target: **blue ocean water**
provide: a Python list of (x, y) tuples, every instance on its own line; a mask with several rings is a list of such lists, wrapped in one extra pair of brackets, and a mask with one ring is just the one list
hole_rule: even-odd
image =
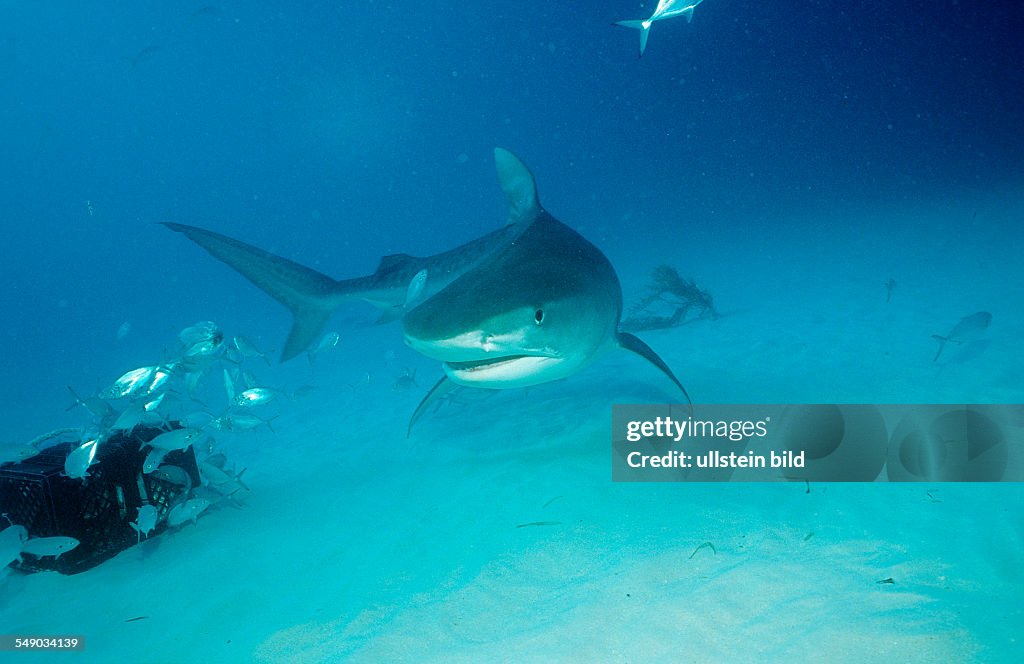
[[(435, 254), (500, 227), (507, 210), (494, 176), (493, 147), (510, 148), (532, 168), (544, 207), (605, 251), (619, 272), (627, 304), (641, 295), (653, 266), (667, 262), (712, 292), (723, 317), (643, 336), (675, 369), (697, 402), (1022, 402), (1024, 146), (1024, 9), (1012, 2), (797, 2), (784, 4), (706, 0), (686, 19), (655, 22), (642, 59), (636, 32), (611, 23), (651, 15), (649, 3), (281, 3), (0, 3), (0, 188), (4, 205), (2, 278), (4, 450), (13, 450), (41, 432), (88, 422), (66, 388), (90, 395), (133, 367), (165, 360), (180, 330), (203, 319), (279, 352), (289, 324), (286, 310), (158, 221), (190, 224), (232, 235), (338, 278), (370, 274), (384, 254)], [(181, 656), (284, 660), (287, 642), (301, 642), (306, 661), (424, 659), (676, 660), (675, 640), (700, 644), (683, 659), (803, 656), (841, 660), (940, 655), (955, 661), (1017, 661), (1020, 653), (1024, 497), (1017, 485), (948, 487), (942, 504), (926, 502), (917, 487), (832, 487), (807, 499), (773, 487), (613, 487), (608, 479), (607, 420), (611, 402), (675, 400), (656, 373), (628, 358), (611, 357), (565, 382), (473, 401), (441, 413), (408, 443), (404, 421), (439, 374), (438, 366), (403, 346), (397, 325), (375, 326), (372, 309), (354, 305), (331, 321), (342, 337), (336, 353), (259, 370), (266, 380), (289, 390), (313, 383), (317, 396), (291, 404), (269, 432), (225, 443), (247, 468), (254, 495), (247, 511), (219, 510), (143, 554), (129, 553), (77, 578), (43, 574), (5, 583), (0, 631), (77, 631), (93, 637), (95, 662), (158, 642), (145, 661), (180, 661)], [(82, 617), (92, 601), (112, 613), (118, 596), (147, 593), (137, 565), (161, 584), (204, 587), (223, 577), (213, 598), (184, 617), (158, 602), (135, 612), (153, 614), (154, 632), (124, 632), (126, 615), (47, 623), (51, 596)], [(994, 316), (983, 345), (953, 351), (936, 367), (932, 334), (945, 334), (964, 316), (983, 309)], [(702, 542), (716, 540), (727, 562), (682, 579), (663, 577)], [(917, 583), (888, 606), (849, 579), (881, 574)], [(649, 613), (607, 602), (640, 588)], [(382, 446), (405, 463), (365, 470)], [(392, 389), (404, 369), (416, 369), (418, 386)], [(555, 519), (539, 506), (559, 495), (565, 509)], [(533, 520), (572, 524), (555, 529), (512, 527)], [(739, 634), (765, 648), (737, 649), (729, 637)], [(242, 633), (226, 651), (218, 627)], [(823, 615), (816, 629), (788, 620)], [(861, 606), (845, 623), (840, 606)], [(323, 578), (348, 578), (325, 592)]]

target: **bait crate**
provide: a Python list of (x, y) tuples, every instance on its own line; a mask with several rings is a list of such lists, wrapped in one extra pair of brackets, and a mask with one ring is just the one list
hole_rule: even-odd
[[(142, 447), (165, 430), (151, 427), (137, 427), (132, 433), (123, 432), (100, 443), (95, 462), (84, 479), (72, 479), (64, 474), (65, 458), (82, 442), (65, 442), (46, 448), (34, 456), (20, 461), (0, 464), (0, 514), (6, 514), (14, 524), (24, 526), (30, 537), (70, 536), (80, 541), (78, 546), (56, 557), (24, 553), (12, 566), (27, 572), (52, 570), (65, 574), (75, 574), (94, 567), (138, 542), (138, 533), (129, 525), (137, 518), (138, 508), (147, 503), (156, 507), (159, 523), (149, 535), (159, 534), (167, 528), (166, 517), (171, 508), (185, 496), (200, 480), (193, 450), (173, 451), (167, 454), (162, 463), (180, 467), (188, 476), (191, 486), (185, 486), (169, 481), (158, 474), (144, 474), (142, 469), (146, 454)], [(0, 530), (8, 524), (0, 519)]]

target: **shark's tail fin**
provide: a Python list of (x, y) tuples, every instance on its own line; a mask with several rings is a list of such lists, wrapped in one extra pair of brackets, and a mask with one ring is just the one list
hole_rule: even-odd
[(614, 24), (624, 27), (636, 29), (640, 30), (640, 37), (639, 58), (643, 55), (645, 50), (652, 22), (645, 20), (622, 20)]
[(229, 237), (199, 228), (175, 223), (164, 223), (171, 230), (182, 233), (290, 309), (294, 318), (292, 329), (282, 352), (281, 361), (285, 361), (299, 354), (309, 346), (320, 332), (335, 309), (345, 298), (339, 294), (338, 282), (312, 269)]

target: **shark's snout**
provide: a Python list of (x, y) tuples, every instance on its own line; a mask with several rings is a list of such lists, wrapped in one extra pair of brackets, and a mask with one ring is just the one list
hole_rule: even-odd
[(411, 348), (424, 355), (445, 362), (467, 362), (484, 361), (509, 355), (529, 354), (519, 342), (522, 335), (505, 335), (476, 331), (472, 331), (449, 337), (428, 339), (406, 332), (405, 341)]
[(417, 352), (442, 362), (446, 375), (456, 383), (473, 387), (503, 388), (527, 386), (553, 380), (552, 373), (561, 374), (564, 360), (549, 348), (530, 348), (522, 343), (523, 335), (514, 332), (502, 334), (473, 331), (447, 338), (426, 340), (407, 333), (405, 337), (406, 343)]

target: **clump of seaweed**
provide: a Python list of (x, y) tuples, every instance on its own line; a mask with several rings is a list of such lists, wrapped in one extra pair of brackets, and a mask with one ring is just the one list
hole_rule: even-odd
[(620, 328), (627, 331), (639, 331), (674, 327), (682, 324), (688, 320), (705, 319), (714, 320), (721, 317), (715, 308), (711, 294), (699, 287), (693, 278), (687, 279), (682, 278), (676, 269), (667, 265), (658, 265), (652, 273), (652, 283), (648, 286), (647, 293), (630, 310), (629, 315), (620, 323)]

